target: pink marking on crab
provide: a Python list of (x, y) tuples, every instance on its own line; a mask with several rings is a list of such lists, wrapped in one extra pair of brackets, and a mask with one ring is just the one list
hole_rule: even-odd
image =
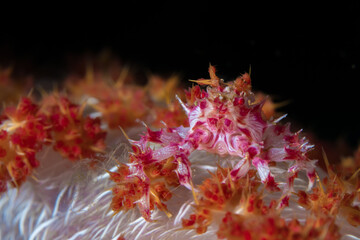
[(317, 160), (302, 159), (300, 160), (295, 161), (295, 164), (288, 169), (288, 172), (296, 173), (300, 171), (301, 170), (305, 170), (308, 178), (309, 182), (307, 190), (309, 191), (312, 187), (313, 186), (316, 179), (316, 176), (315, 165), (317, 161)]
[(179, 180), (179, 183), (189, 189), (192, 190), (192, 185), (191, 183), (192, 179), (192, 175), (190, 165), (191, 165), (190, 162), (184, 154), (183, 154), (176, 156), (176, 161), (178, 162), (178, 166), (176, 170)]
[(143, 190), (143, 195), (136, 203), (138, 204), (138, 208), (139, 208), (141, 214), (146, 221), (151, 222), (151, 218), (150, 203), (150, 193), (149, 189), (150, 187), (151, 186), (147, 185), (146, 186)]
[(232, 133), (234, 126), (234, 125), (233, 121), (227, 118), (224, 119), (224, 124), (223, 128), (226, 133)]
[(204, 110), (202, 109), (206, 109), (207, 105), (207, 102), (206, 101), (202, 101), (199, 103), (200, 109)]
[(162, 129), (159, 131), (153, 131), (149, 128), (147, 126), (147, 131), (145, 135), (143, 136), (146, 140), (147, 141), (157, 143), (161, 143), (161, 142), (160, 138), (163, 133), (163, 129)]
[(168, 131), (164, 131), (160, 138), (161, 142), (165, 145), (167, 145), (173, 143), (179, 143), (183, 141), (184, 140), (184, 136), (181, 136), (177, 130), (173, 129), (168, 129)]
[(147, 141), (151, 142), (158, 143), (162, 144), (164, 146), (168, 145), (172, 143), (181, 142), (184, 138), (178, 133), (177, 129), (174, 129), (169, 128), (165, 129), (161, 129), (160, 131), (153, 131), (149, 129), (147, 131)]
[(297, 178), (298, 174), (298, 172), (288, 172), (287, 175), (287, 183), (284, 188), (283, 190), (283, 194), (281, 195), (285, 196), (289, 195), (295, 190), (293, 189), (295, 178)]
[(172, 144), (167, 146), (166, 146), (162, 148), (158, 149), (154, 151), (152, 157), (157, 160), (155, 161), (160, 161), (171, 157), (178, 153), (179, 151), (179, 146), (176, 144)]
[(259, 151), (258, 150), (255, 146), (252, 146), (248, 148), (247, 151), (249, 154), (250, 159), (254, 158), (257, 154), (258, 156)]
[(275, 180), (274, 176), (269, 172), (269, 173), (264, 183), (265, 183), (265, 186), (268, 190), (273, 191), (280, 191), (280, 187), (279, 189), (278, 184)]
[(267, 181), (267, 180), (270, 175), (270, 170), (267, 161), (258, 157), (256, 157), (252, 160), (252, 164), (257, 170), (261, 180), (263, 183)]
[(244, 104), (245, 102), (244, 98), (242, 97), (235, 97), (233, 103), (234, 106), (239, 106), (240, 104), (240, 106)]
[(130, 154), (132, 160), (136, 163), (144, 165), (150, 164), (157, 161), (157, 160), (153, 158), (153, 151), (151, 148), (147, 147), (144, 149), (141, 148), (143, 147), (136, 145), (132, 145), (133, 151), (135, 152)]
[(309, 181), (307, 189), (307, 191), (310, 191), (314, 184), (316, 179), (316, 173), (315, 169), (311, 170), (312, 169), (309, 169), (306, 174), (307, 174), (308, 179)]
[(247, 174), (249, 170), (251, 165), (250, 164), (250, 160), (246, 158), (244, 158), (236, 164), (233, 168), (233, 169), (230, 173), (231, 178), (235, 181), (243, 177)]
[(237, 155), (241, 157), (245, 157), (245, 149), (249, 149), (248, 148), (250, 144), (249, 139), (244, 135), (232, 134), (234, 135), (228, 135), (228, 141), (227, 139), (228, 145), (228, 150), (231, 155)]
[(290, 197), (287, 195), (283, 197), (282, 197), (280, 202), (278, 208), (283, 208), (289, 206), (289, 201)]
[(284, 148), (270, 148), (267, 153), (267, 158), (270, 160), (275, 162), (279, 162), (284, 161), (284, 160), (286, 156), (286, 152)]

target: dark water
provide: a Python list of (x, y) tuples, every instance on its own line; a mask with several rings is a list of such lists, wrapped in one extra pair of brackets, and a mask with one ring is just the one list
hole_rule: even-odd
[[(97, 54), (104, 49), (108, 49), (117, 57), (136, 66), (140, 69), (166, 75), (175, 72), (181, 75), (184, 80), (206, 77), (209, 63), (216, 66), (221, 77), (229, 80), (249, 70), (250, 64), (254, 89), (276, 96), (279, 101), (292, 100), (281, 111), (289, 113), (289, 118), (297, 120), (306, 131), (313, 131), (321, 138), (329, 140), (344, 139), (354, 148), (360, 138), (359, 104), (360, 60), (360, 24), (357, 4), (344, 5), (304, 6), (282, 6), (247, 4), (229, 6), (225, 4), (217, 5), (202, 1), (188, 5), (173, 4), (143, 5), (135, 0), (135, 4), (123, 5), (114, 12), (110, 11), (111, 6), (101, 12), (105, 13), (104, 17), (96, 12), (78, 16), (78, 12), (63, 13), (60, 19), (48, 12), (39, 22), (26, 21), (0, 33), (0, 61), (2, 65), (11, 64), (15, 66), (15, 72), (33, 75), (42, 85), (50, 85), (50, 81), (59, 81), (65, 77), (70, 65), (76, 58), (85, 54)], [(47, 20), (52, 24), (46, 25)]]

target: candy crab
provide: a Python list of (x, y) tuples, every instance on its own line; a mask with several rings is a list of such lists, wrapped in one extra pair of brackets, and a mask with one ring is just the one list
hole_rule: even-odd
[[(116, 195), (126, 184), (141, 183), (141, 190), (134, 190), (133, 197), (125, 198), (117, 202), (116, 211), (130, 209), (137, 204), (144, 218), (150, 221), (150, 210), (154, 208), (152, 199), (161, 199), (151, 188), (153, 179), (146, 170), (155, 164), (161, 164), (161, 169), (170, 161), (178, 179), (178, 183), (193, 191), (196, 201), (196, 195), (192, 181), (191, 163), (189, 159), (190, 154), (196, 150), (202, 150), (222, 156), (237, 156), (238, 160), (229, 173), (229, 178), (234, 182), (247, 175), (252, 165), (256, 169), (257, 173), (265, 187), (272, 191), (281, 190), (269, 166), (282, 162), (286, 163), (288, 169), (286, 175), (287, 183), (283, 189), (282, 201), (278, 201), (280, 205), (287, 205), (290, 194), (293, 190), (293, 183), (299, 171), (304, 170), (308, 175), (310, 189), (316, 179), (315, 166), (315, 161), (308, 158), (306, 153), (314, 147), (308, 144), (305, 138), (300, 138), (300, 132), (291, 133), (289, 124), (285, 125), (277, 124), (284, 117), (269, 121), (264, 118), (262, 111), (263, 102), (255, 104), (255, 98), (251, 88), (251, 82), (250, 75), (246, 73), (231, 82), (225, 82), (215, 74), (215, 67), (210, 65), (209, 69), (210, 79), (192, 80), (197, 84), (186, 92), (186, 104), (179, 97), (178, 99), (188, 117), (189, 127), (165, 128), (155, 131), (147, 127), (147, 131), (139, 141), (130, 140), (134, 151), (131, 155), (127, 171), (117, 171), (121, 175), (117, 179), (112, 206), (116, 205), (114, 199), (120, 199)], [(160, 200), (156, 203), (159, 209), (164, 209)], [(125, 201), (131, 199), (130, 207), (126, 207)], [(149, 147), (155, 143), (160, 147), (153, 149)], [(200, 88), (200, 85), (207, 86), (205, 90)]]

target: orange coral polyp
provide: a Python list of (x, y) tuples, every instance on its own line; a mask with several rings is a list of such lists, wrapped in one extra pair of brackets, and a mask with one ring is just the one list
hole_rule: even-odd
[(124, 128), (130, 127), (135, 125), (137, 119), (144, 119), (145, 115), (146, 117), (151, 106), (145, 105), (150, 103), (148, 96), (145, 93), (144, 89), (138, 87), (132, 86), (128, 86), (117, 89), (113, 89), (114, 93), (104, 100), (93, 105), (94, 108), (101, 113), (103, 119), (108, 125), (109, 129), (116, 129), (120, 126)]
[(314, 214), (319, 217), (323, 216), (327, 216), (336, 217), (337, 215), (341, 215), (348, 220), (349, 223), (354, 226), (360, 226), (360, 209), (358, 206), (354, 206), (353, 204), (356, 197), (356, 189), (348, 189), (345, 187), (350, 185), (336, 175), (331, 171), (328, 176), (333, 179), (324, 178), (323, 183), (319, 182), (319, 186), (314, 187), (312, 193), (308, 193), (304, 191), (300, 191), (297, 193), (298, 197), (298, 203), (305, 208), (309, 210)]
[(244, 216), (237, 214), (227, 212), (220, 225), (217, 235), (219, 239), (238, 240), (251, 240), (249, 239), (259, 240), (268, 239), (266, 240), (289, 239), (308, 239), (312, 240), (321, 239), (335, 240), (340, 238), (338, 228), (335, 224), (333, 219), (327, 217), (319, 218), (308, 217), (303, 225), (299, 223), (299, 221), (295, 219), (289, 222), (287, 222), (277, 214), (273, 212), (271, 212), (264, 216), (259, 217), (255, 215), (249, 216)]
[(252, 179), (256, 176), (254, 171), (250, 171), (248, 178), (243, 178), (233, 181), (230, 176), (231, 168), (221, 168), (219, 165), (216, 173), (211, 173), (211, 177), (204, 180), (202, 184), (198, 187), (199, 191), (199, 202), (195, 207), (195, 213), (190, 215), (188, 219), (183, 219), (182, 224), (184, 229), (196, 229), (197, 234), (201, 234), (207, 231), (208, 226), (213, 222), (213, 215), (220, 212), (224, 213), (228, 211), (235, 211), (241, 209), (242, 214), (263, 214), (267, 209), (263, 204), (262, 200), (258, 194), (254, 192), (261, 183), (256, 179)]
[(83, 117), (83, 112), (84, 106), (79, 105), (72, 103), (67, 98), (54, 95), (47, 100), (51, 100), (44, 104), (42, 110), (44, 114), (46, 114), (52, 126), (53, 133), (52, 137), (55, 142), (54, 149), (60, 153), (64, 157), (74, 161), (85, 158), (96, 158), (96, 154), (103, 151), (105, 147), (104, 139), (105, 141), (106, 132), (99, 127), (101, 123), (100, 118)]
[(22, 98), (16, 107), (9, 107), (4, 110), (3, 114), (0, 118), (0, 163), (1, 167), (0, 176), (2, 183), (1, 191), (6, 191), (6, 182), (10, 182), (14, 186), (19, 187), (26, 179), (31, 174), (33, 169), (39, 166), (39, 162), (35, 157), (35, 153), (41, 150), (43, 144), (46, 144), (49, 138), (49, 130), (43, 118), (39, 114), (39, 107), (29, 98)]
[[(172, 194), (168, 187), (175, 187), (179, 185), (179, 182), (176, 174), (174, 171), (177, 166), (172, 157), (162, 161), (148, 164), (144, 167), (143, 171), (148, 180), (145, 181), (139, 177), (135, 176), (132, 176), (129, 166), (123, 164), (118, 167), (117, 172), (109, 172), (111, 180), (115, 182), (115, 186), (113, 188), (113, 197), (111, 205), (112, 210), (116, 213), (122, 210), (126, 211), (133, 208), (138, 205), (141, 213), (146, 220), (150, 221), (149, 217), (143, 209), (141, 199), (149, 196), (149, 211), (153, 211), (155, 206), (160, 210), (165, 212), (168, 217), (172, 216), (167, 209), (165, 202), (170, 200), (172, 198)], [(136, 158), (136, 154), (129, 157), (131, 158)], [(133, 159), (131, 162), (135, 163), (137, 159)], [(137, 151), (141, 149), (135, 148), (133, 150)], [(141, 155), (141, 151), (137, 153)], [(150, 191), (147, 191), (148, 187)]]

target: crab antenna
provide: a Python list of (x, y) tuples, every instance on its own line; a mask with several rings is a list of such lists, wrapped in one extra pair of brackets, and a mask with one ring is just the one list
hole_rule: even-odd
[(185, 105), (178, 95), (175, 95), (176, 98), (179, 102), (186, 113), (187, 114), (189, 114), (190, 110), (189, 111), (188, 107), (185, 106)]

